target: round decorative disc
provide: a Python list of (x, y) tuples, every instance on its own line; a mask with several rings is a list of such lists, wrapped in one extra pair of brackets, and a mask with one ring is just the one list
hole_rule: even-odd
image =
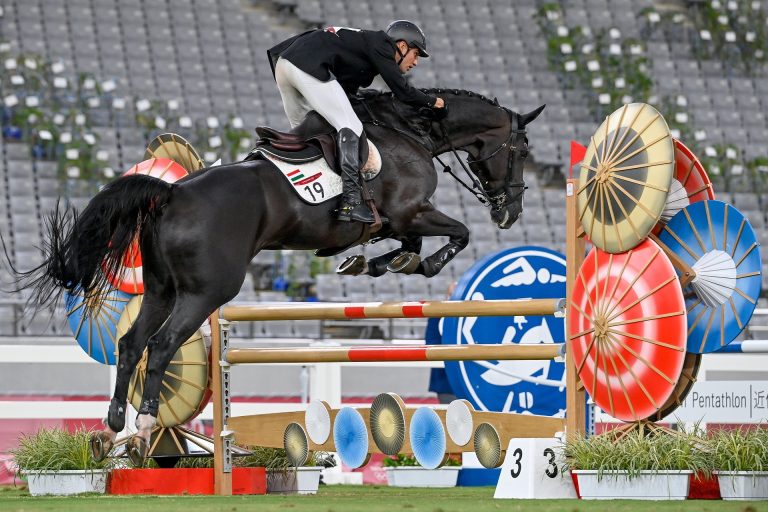
[(679, 140), (673, 139), (675, 147), (675, 172), (665, 206), (659, 222), (654, 229), (654, 233), (658, 233), (665, 224), (678, 212), (683, 208), (695, 202), (713, 199), (715, 198), (714, 189), (705, 169), (697, 157)]
[(326, 402), (319, 400), (314, 400), (309, 403), (305, 413), (305, 422), (307, 433), (312, 441), (317, 444), (324, 444), (329, 438), (331, 429), (330, 406)]
[(428, 469), (434, 469), (442, 465), (446, 457), (446, 439), (445, 430), (437, 413), (431, 407), (420, 407), (414, 413), (411, 419), (409, 431), (409, 437), (414, 456), (421, 466)]
[(464, 446), (468, 444), (472, 438), (473, 430), (473, 421), (472, 412), (474, 409), (468, 400), (454, 400), (448, 406), (446, 412), (446, 428), (452, 441), (459, 446)]
[(674, 412), (679, 407), (680, 407), (694, 385), (700, 366), (702, 355), (694, 353), (688, 352), (685, 357), (682, 372), (673, 392), (667, 401), (661, 408), (659, 412), (649, 418), (651, 421), (658, 422)]
[(117, 323), (123, 310), (131, 299), (132, 295), (113, 289), (85, 300), (82, 293), (71, 294), (65, 291), (65, 301), (68, 322), (79, 345), (92, 359), (103, 364), (114, 365), (117, 341)]
[(405, 423), (404, 404), (401, 398), (393, 393), (382, 393), (377, 396), (371, 406), (369, 424), (372, 437), (377, 447), (386, 455), (395, 455), (401, 451), (405, 440)]
[(580, 169), (579, 187), (577, 193), (579, 217), (587, 236), (598, 248), (611, 253), (624, 252), (634, 247), (647, 237), (659, 220), (665, 206), (674, 170), (674, 147), (667, 123), (658, 111), (649, 105), (641, 103), (626, 104), (608, 116), (592, 137)]
[(598, 406), (615, 418), (625, 421), (635, 421), (647, 418), (658, 412), (674, 391), (683, 366), (686, 340), (686, 316), (682, 291), (672, 264), (656, 243), (648, 239), (627, 253), (611, 254), (595, 248), (589, 253), (578, 273), (568, 311), (572, 349), (577, 372), (587, 391)]
[(303, 427), (299, 423), (293, 422), (288, 425), (284, 432), (284, 447), (286, 454), (288, 460), (292, 466), (297, 467), (304, 466), (309, 458), (309, 446), (307, 434)]
[(333, 427), (333, 437), (336, 450), (342, 462), (347, 466), (354, 469), (363, 466), (368, 459), (368, 434), (365, 422), (362, 416), (357, 410), (350, 407), (342, 407), (336, 415)]
[[(134, 241), (123, 257), (123, 266), (117, 276), (108, 276), (110, 282), (122, 291), (135, 295), (144, 293), (143, 271), (140, 251), (138, 241)], [(187, 175), (187, 171), (179, 164), (169, 158), (152, 158), (135, 165), (122, 175), (127, 176), (134, 174), (142, 174), (155, 177), (167, 182), (172, 183)]]
[(204, 162), (191, 144), (180, 135), (172, 133), (165, 133), (159, 135), (151, 141), (146, 150), (143, 159), (148, 160), (154, 158), (165, 158), (173, 160), (184, 168), (189, 173), (202, 169), (204, 166)]
[[(183, 424), (195, 417), (204, 407), (210, 398), (211, 393), (209, 385), (209, 355), (202, 327), (178, 349), (166, 370), (160, 389), (160, 402), (157, 420), (157, 425), (161, 427), (171, 427)], [(140, 407), (146, 376), (147, 358), (146, 348), (130, 380), (128, 395), (128, 399), (137, 411)], [(133, 298), (124, 309), (117, 326), (117, 338), (122, 337), (134, 323), (139, 312), (143, 298), (141, 295)]]
[(695, 276), (684, 290), (688, 315), (688, 352), (707, 353), (720, 349), (735, 339), (748, 323), (756, 306), (761, 289), (761, 265), (760, 250), (755, 233), (747, 219), (734, 207), (716, 199), (694, 203), (680, 211), (664, 228), (658, 239), (694, 271)]
[(500, 437), (495, 427), (488, 423), (481, 423), (477, 428), (474, 434), (474, 450), (479, 461), (485, 468), (496, 468), (502, 465), (505, 455), (505, 450), (502, 450)]

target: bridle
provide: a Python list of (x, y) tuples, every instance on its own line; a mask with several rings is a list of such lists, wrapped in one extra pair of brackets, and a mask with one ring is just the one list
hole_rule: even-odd
[[(457, 150), (467, 151), (465, 147), (455, 147), (448, 136), (442, 118), (439, 123), (443, 138), (471, 181), (472, 187), (465, 183), (460, 177), (453, 173), (451, 167), (446, 165), (437, 154), (432, 155), (443, 167), (443, 171), (448, 173), (477, 198), (480, 203), (496, 211), (500, 211), (523, 195), (527, 187), (524, 181), (512, 181), (512, 176), (515, 153), (519, 151), (524, 159), (528, 156), (528, 147), (519, 148), (513, 144), (513, 138), (517, 135), (525, 135), (527, 130), (518, 128), (519, 119), (508, 110), (504, 109), (510, 119), (510, 132), (507, 139), (487, 155), (473, 159), (467, 158), (465, 164), (459, 156)], [(509, 152), (507, 164), (507, 173), (503, 184), (495, 189), (487, 190), (480, 179), (468, 169), (466, 164), (470, 165), (487, 161), (494, 157), (505, 148), (509, 148)], [(513, 187), (518, 190), (513, 194), (508, 193)]]
[[(443, 166), (443, 171), (451, 175), (455, 180), (476, 197), (481, 204), (495, 211), (501, 211), (507, 206), (520, 198), (528, 188), (523, 181), (512, 181), (512, 173), (515, 152), (520, 152), (524, 160), (528, 154), (528, 148), (519, 148), (512, 143), (515, 135), (526, 134), (526, 130), (518, 127), (519, 118), (507, 109), (499, 106), (506, 113), (510, 120), (510, 132), (505, 141), (487, 155), (473, 159), (467, 158), (465, 164), (459, 156), (456, 150), (462, 150), (469, 153), (465, 147), (455, 147), (447, 134), (443, 118), (436, 120), (440, 126), (442, 141), (446, 143), (466, 173), (472, 183), (471, 187), (452, 171), (450, 166), (445, 164), (436, 153), (432, 152), (432, 156)], [(479, 178), (467, 168), (467, 164), (471, 165), (486, 161), (494, 157), (505, 148), (509, 148), (507, 171), (503, 185), (491, 190), (486, 190)], [(413, 134), (397, 127), (388, 125), (377, 119), (367, 102), (363, 99), (361, 103), (370, 118), (369, 123), (392, 130), (413, 140), (423, 146), (427, 146), (424, 141), (416, 138)], [(435, 112), (430, 106), (422, 108), (433, 117)], [(518, 189), (514, 194), (509, 194), (508, 190), (514, 188)], [(408, 120), (403, 120), (408, 124)]]

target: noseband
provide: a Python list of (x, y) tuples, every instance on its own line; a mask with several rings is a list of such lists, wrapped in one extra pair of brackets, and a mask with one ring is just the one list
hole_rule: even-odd
[[(501, 210), (521, 197), (527, 188), (524, 181), (512, 181), (512, 175), (515, 153), (519, 151), (523, 159), (527, 158), (528, 149), (520, 148), (511, 143), (515, 135), (526, 134), (526, 130), (517, 128), (517, 119), (512, 117), (509, 112), (505, 109), (510, 119), (510, 133), (506, 140), (487, 155), (473, 159), (467, 158), (465, 163), (471, 165), (484, 162), (494, 157), (505, 148), (509, 148), (509, 152), (507, 164), (507, 172), (503, 185), (491, 190), (486, 190), (479, 178), (467, 168), (464, 162), (457, 154), (457, 149), (464, 149), (454, 147), (447, 134), (443, 121), (439, 122), (443, 136), (449, 147), (472, 182), (472, 186), (467, 185), (461, 178), (453, 173), (450, 167), (443, 163), (439, 156), (435, 154), (435, 157), (448, 173), (475, 196), (482, 204), (496, 211)], [(516, 192), (511, 195), (507, 193), (508, 189), (517, 188)]]

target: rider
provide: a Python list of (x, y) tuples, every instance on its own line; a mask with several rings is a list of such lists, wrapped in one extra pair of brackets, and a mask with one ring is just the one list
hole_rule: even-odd
[(338, 131), (338, 150), (343, 183), (342, 204), (338, 213), (338, 220), (374, 223), (372, 212), (362, 201), (362, 183), (360, 169), (367, 159), (368, 151), (363, 125), (355, 113), (347, 96), (354, 94), (361, 87), (368, 87), (378, 74), (397, 98), (406, 103), (421, 107), (444, 108), (443, 99), (422, 92), (408, 83), (404, 74), (418, 64), (419, 57), (428, 57), (425, 35), (416, 24), (405, 20), (391, 22), (385, 31), (373, 31), (342, 27), (331, 27), (306, 32), (293, 37), (271, 48), (268, 53), (277, 85), (291, 126), (296, 127), (310, 110), (315, 110)]

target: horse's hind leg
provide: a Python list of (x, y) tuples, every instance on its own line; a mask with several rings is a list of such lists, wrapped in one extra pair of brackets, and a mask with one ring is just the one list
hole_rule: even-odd
[(105, 430), (94, 434), (91, 439), (91, 448), (94, 459), (101, 460), (108, 454), (117, 434), (124, 429), (127, 403), (127, 397), (130, 379), (136, 366), (142, 355), (149, 336), (158, 330), (171, 311), (172, 303), (168, 298), (164, 300), (160, 297), (147, 294), (143, 302), (139, 313), (134, 323), (118, 343), (118, 353), (117, 376), (114, 394), (109, 407)]
[(173, 310), (168, 319), (156, 333), (150, 337), (148, 344), (147, 370), (142, 399), (136, 422), (138, 432), (128, 444), (128, 456), (135, 465), (141, 465), (148, 452), (150, 436), (158, 415), (160, 391), (163, 377), (169, 364), (179, 347), (197, 331), (216, 306), (203, 297), (184, 294), (177, 297)]

